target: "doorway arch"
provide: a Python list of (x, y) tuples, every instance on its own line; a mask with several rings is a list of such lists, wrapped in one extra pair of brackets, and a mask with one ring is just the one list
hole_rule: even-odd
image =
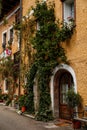
[[(73, 86), (76, 93), (77, 91), (77, 89), (76, 78), (74, 70), (69, 65), (63, 64), (61, 64), (55, 68), (53, 72), (53, 75), (51, 76), (50, 85), (51, 102), (52, 103), (51, 105), (53, 112), (55, 118), (59, 118), (59, 117), (61, 118), (62, 117), (63, 119), (64, 113), (63, 116), (60, 114), (62, 109), (66, 109), (66, 108), (61, 108), (60, 103), (61, 103), (60, 99), (61, 95), (60, 91), (61, 92), (60, 90), (64, 88), (63, 85), (64, 85), (63, 83), (65, 83), (65, 81), (71, 80), (69, 81), (71, 81), (70, 86), (74, 85)], [(67, 76), (68, 79), (64, 81), (62, 82), (60, 81), (63, 80), (64, 80), (64, 75), (68, 75)], [(67, 81), (66, 83), (66, 85), (65, 89), (67, 90)], [(65, 116), (64, 118), (69, 118)], [(62, 88), (59, 87), (62, 85)], [(66, 114), (68, 111), (66, 110)], [(68, 86), (69, 88), (69, 83)], [(64, 102), (63, 99), (62, 101)]]

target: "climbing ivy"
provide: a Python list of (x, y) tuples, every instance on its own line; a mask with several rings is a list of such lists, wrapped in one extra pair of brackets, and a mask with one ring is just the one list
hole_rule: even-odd
[(33, 103), (34, 99), (34, 95), (33, 91), (34, 79), (37, 71), (37, 67), (35, 62), (31, 67), (28, 73), (27, 74), (27, 80), (26, 89), (27, 91), (26, 96), (28, 97), (27, 100), (28, 98), (27, 102), (26, 107), (27, 105), (27, 110), (30, 114), (34, 114), (35, 112), (34, 105), (34, 101)]
[(36, 50), (34, 54), (34, 60), (30, 69), (27, 75), (27, 83), (26, 87), (28, 91), (29, 101), (29, 111), (31, 111), (31, 109), (34, 113), (34, 97), (33, 90), (34, 80), (37, 72), (38, 81), (39, 95), (39, 105), (38, 112), (36, 116), (36, 119), (45, 121), (52, 120), (53, 118), (51, 107), (50, 89), (49, 85), (50, 79), (50, 77), (52, 74), (53, 69), (59, 64), (62, 63), (67, 63), (67, 59), (64, 48), (62, 47), (63, 41), (64, 41), (72, 36), (73, 32), (73, 26), (70, 28), (67, 23), (60, 22), (59, 20), (57, 21), (56, 21), (54, 9), (55, 5), (52, 3), (47, 4), (46, 2), (41, 2), (37, 1), (36, 4), (36, 6), (32, 8), (34, 11), (34, 15), (33, 13), (34, 19), (34, 21), (39, 25), (39, 29), (37, 30), (35, 30), (33, 37), (32, 35), (32, 40), (29, 39), (29, 43), (30, 41), (34, 50), (35, 49)]

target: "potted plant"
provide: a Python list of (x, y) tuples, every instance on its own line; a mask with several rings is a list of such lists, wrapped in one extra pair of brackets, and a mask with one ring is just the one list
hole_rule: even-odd
[(26, 107), (26, 95), (21, 95), (19, 98), (18, 103), (19, 103), (19, 107), (23, 113), (24, 111), (25, 113)]
[(66, 95), (66, 98), (67, 104), (70, 110), (72, 121), (74, 130), (76, 127), (76, 129), (81, 127), (81, 122), (79, 121), (73, 120), (74, 112), (75, 112), (75, 108), (81, 105), (82, 101), (82, 99), (79, 93), (76, 93), (73, 88), (69, 90), (68, 91)]
[(9, 96), (8, 94), (3, 94), (3, 101), (6, 105), (7, 100), (8, 102)]

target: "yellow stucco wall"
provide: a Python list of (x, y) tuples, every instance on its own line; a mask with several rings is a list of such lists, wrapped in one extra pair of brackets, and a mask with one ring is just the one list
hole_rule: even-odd
[[(83, 1), (84, 0), (75, 0), (75, 7), (76, 5), (75, 9), (76, 15), (75, 13), (76, 17), (76, 27), (74, 33), (74, 35), (73, 35), (71, 40), (69, 40), (65, 43), (63, 43), (63, 45), (66, 49), (66, 53), (69, 61), (70, 61), (70, 65), (73, 69), (75, 73), (76, 77), (77, 87), (78, 92), (81, 94), (84, 100), (84, 104), (87, 104), (87, 90), (86, 92), (87, 84), (87, 21), (86, 23), (87, 17), (87, 0)], [(54, 0), (55, 4), (55, 12), (57, 20), (58, 18), (62, 20), (62, 2), (61, 4), (60, 0)], [(32, 5), (35, 5), (35, 0), (30, 1), (28, 0), (23, 0), (23, 15), (27, 15), (26, 14), (28, 10), (29, 9), (30, 9)]]
[[(7, 24), (6, 25), (2, 24), (0, 26), (0, 44), (1, 42), (0, 47), (0, 52), (1, 54), (3, 50), (2, 45), (2, 33), (6, 31), (7, 31), (7, 39), (6, 44), (8, 44), (8, 32), (11, 26), (13, 26), (13, 22), (15, 21), (15, 14), (13, 15), (7, 20)], [(12, 51), (13, 53), (17, 51), (18, 48), (17, 43), (17, 36), (15, 34), (15, 30), (14, 33), (14, 40), (12, 46)]]
[(24, 17), (28, 12), (29, 11), (31, 10), (31, 7), (35, 5), (35, 1), (37, 0), (23, 0), (22, 2), (23, 8), (22, 9)]
[(87, 77), (87, 25), (86, 21), (87, 17), (86, 18), (87, 12), (87, 1), (79, 0), (81, 1), (77, 0), (76, 1), (76, 28), (74, 34), (72, 38), (69, 42), (66, 43), (66, 47), (68, 59), (70, 60), (70, 63), (75, 72), (76, 75), (77, 87), (78, 92), (81, 94), (84, 100), (84, 104), (87, 104), (87, 90), (86, 92), (87, 84), (87, 79), (86, 81)]
[[(75, 0), (75, 2), (76, 8), (75, 6), (76, 14), (76, 27), (73, 35), (72, 38), (64, 43), (63, 44), (64, 48), (66, 49), (66, 53), (69, 61), (70, 61), (70, 65), (73, 69), (75, 73), (76, 77), (77, 87), (78, 92), (81, 94), (84, 100), (84, 104), (87, 104), (87, 89), (86, 91), (87, 85), (87, 21), (86, 23), (87, 17), (87, 0)], [(8, 24), (5, 26), (4, 27), (2, 23), (0, 26), (0, 54), (1, 54), (3, 50), (2, 49), (2, 31), (3, 33), (6, 29), (8, 32), (8, 30), (12, 24), (14, 20), (15, 16), (14, 15), (8, 19)], [(28, 10), (31, 10), (31, 6), (35, 6), (35, 1), (37, 0), (23, 0), (22, 2), (23, 8), (22, 6), (23, 15), (27, 15)], [(58, 19), (58, 18), (62, 20), (62, 3), (61, 4), (60, 0), (54, 0), (55, 3), (55, 11), (56, 19)], [(15, 39), (13, 44), (12, 47), (12, 51), (13, 53), (17, 51), (17, 44), (16, 37), (13, 39)], [(52, 1), (54, 1), (53, 0), (49, 0)]]
[[(1, 55), (3, 51), (2, 44), (2, 36), (3, 32), (7, 31), (6, 32), (7, 37), (6, 35), (7, 38), (6, 39), (6, 46), (8, 46), (9, 35), (8, 37), (9, 33), (9, 29), (13, 26), (13, 22), (15, 21), (15, 13), (10, 17), (11, 14), (9, 14), (14, 12), (14, 10), (8, 14), (9, 18), (7, 20), (7, 24), (4, 25), (1, 20), (0, 23), (0, 55)], [(13, 41), (12, 45), (11, 49), (12, 47), (12, 55), (16, 52), (18, 51), (18, 45), (17, 36), (15, 34), (15, 30), (14, 32)], [(0, 85), (2, 89), (3, 94), (4, 92), (4, 80), (1, 81), (1, 77), (0, 79)], [(18, 90), (16, 90), (16, 93), (18, 93)], [(16, 9), (18, 6), (15, 8)]]

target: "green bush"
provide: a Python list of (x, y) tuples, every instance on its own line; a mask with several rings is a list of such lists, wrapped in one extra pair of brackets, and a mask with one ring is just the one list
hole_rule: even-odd
[(11, 102), (12, 101), (9, 97), (6, 102), (7, 107)]
[(21, 110), (22, 105), (23, 106), (26, 106), (26, 95), (21, 95), (18, 100), (19, 106)]
[(82, 99), (80, 95), (78, 94), (80, 93), (77, 93), (73, 90), (75, 89), (72, 89), (68, 90), (68, 91), (66, 95), (66, 98), (67, 104), (70, 108), (74, 108), (80, 105), (81, 105), (82, 101)]
[(8, 94), (2, 94), (2, 99), (6, 101), (7, 99), (8, 101), (9, 95)]

